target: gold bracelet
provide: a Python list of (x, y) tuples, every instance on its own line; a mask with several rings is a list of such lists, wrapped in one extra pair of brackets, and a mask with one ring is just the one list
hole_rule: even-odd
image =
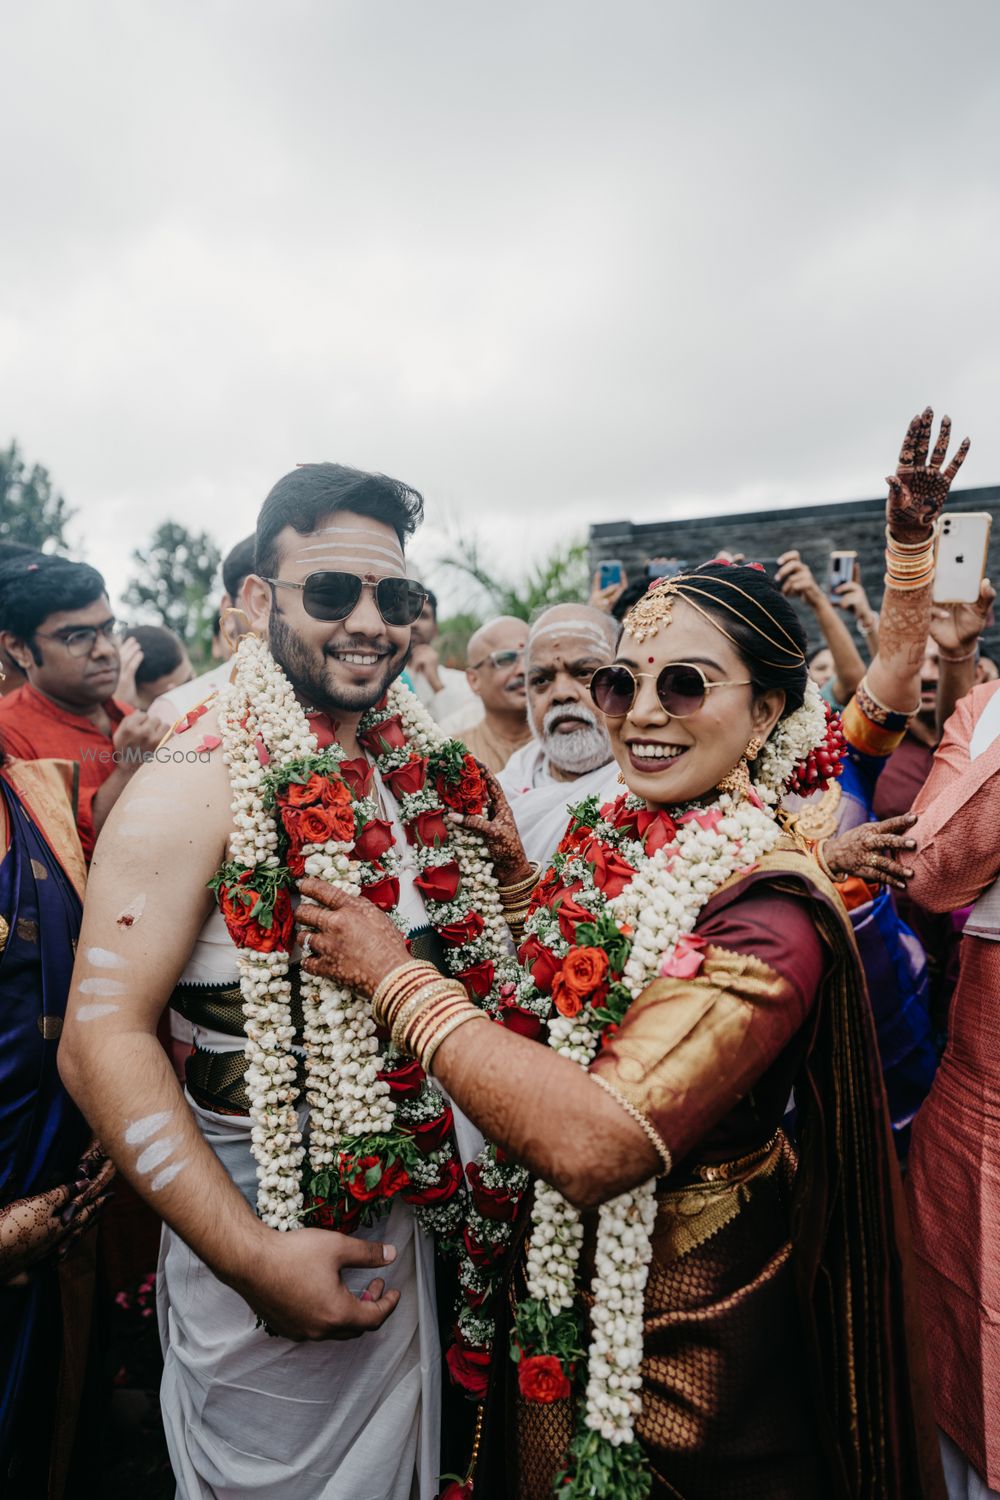
[(433, 1032), (439, 1023), (466, 1006), (471, 1004), (463, 988), (459, 986), (457, 990), (441, 993), (421, 1009), (410, 1021), (405, 1033), (400, 1033), (402, 1042), (406, 1049), (414, 1055), (419, 1055), (427, 1039)]
[(461, 1026), (474, 1019), (489, 1019), (484, 1012), (470, 1004), (467, 1010), (452, 1016), (429, 1040), (420, 1054), (419, 1059), (425, 1072), (430, 1076), (432, 1060), (441, 1044), (455, 1031)]
[(834, 884), (838, 884), (838, 877), (830, 867), (826, 859), (823, 851), (823, 847), (828, 840), (824, 839), (816, 842), (813, 846), (813, 855), (823, 874)]
[(391, 991), (408, 976), (415, 975), (417, 971), (433, 970), (434, 966), (423, 960), (407, 959), (382, 978), (372, 995), (372, 1009), (377, 1021), (384, 1024), (384, 1018), (379, 1014), (388, 999)]
[[(391, 1034), (394, 1044), (402, 1050), (413, 1051), (408, 1034), (411, 1027), (415, 1031), (421, 1018), (429, 1013), (436, 1014), (439, 1003), (454, 1003), (456, 996), (455, 982), (440, 976), (437, 981), (424, 987), (398, 1010), (392, 1020)], [(465, 998), (464, 987), (458, 986), (460, 993)]]
[(934, 522), (931, 527), (931, 533), (930, 537), (919, 542), (913, 543), (905, 543), (894, 537), (888, 525), (884, 528), (887, 547), (891, 547), (903, 553), (914, 553), (934, 544), (937, 534), (937, 526)]
[(540, 871), (540, 867), (536, 864), (532, 864), (530, 876), (512, 885), (498, 885), (498, 892), (501, 902), (506, 904), (512, 902), (512, 899), (526, 894), (534, 889), (538, 882)]
[(663, 1139), (650, 1120), (622, 1093), (599, 1073), (590, 1071), (587, 1075), (616, 1101), (620, 1106), (642, 1129), (659, 1155), (663, 1171), (658, 1175), (669, 1176), (673, 1165), (672, 1155)]

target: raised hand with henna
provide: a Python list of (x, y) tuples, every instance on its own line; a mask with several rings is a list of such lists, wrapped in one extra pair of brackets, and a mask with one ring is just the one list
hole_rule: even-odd
[(892, 537), (906, 545), (926, 541), (941, 512), (951, 486), (969, 450), (970, 440), (967, 436), (960, 445), (950, 463), (944, 467), (951, 435), (951, 421), (947, 415), (942, 418), (938, 437), (928, 461), (934, 416), (932, 408), (928, 407), (911, 420), (904, 438), (895, 474), (887, 476), (888, 487), (887, 520)]
[(516, 884), (530, 875), (531, 869), (509, 804), (502, 788), (494, 775), (482, 763), (476, 761), (488, 788), (489, 798), (484, 815), (449, 814), (449, 821), (481, 836), (486, 845), (498, 882), (502, 885)]
[(876, 822), (863, 823), (825, 841), (822, 847), (824, 857), (831, 871), (840, 877), (855, 876), (870, 884), (889, 885), (904, 890), (914, 871), (902, 863), (901, 856), (916, 849), (916, 841), (905, 834), (918, 820), (914, 814), (908, 813)]

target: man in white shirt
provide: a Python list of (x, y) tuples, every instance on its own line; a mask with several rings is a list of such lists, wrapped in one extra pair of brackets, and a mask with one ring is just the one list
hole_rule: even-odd
[(561, 604), (547, 609), (532, 625), (526, 647), (525, 666), (528, 718), (534, 739), (512, 755), (499, 779), (509, 801), (529, 860), (545, 865), (551, 858), (566, 828), (570, 807), (595, 793), (602, 802), (613, 799), (621, 789), (606, 729), (590, 698), (589, 683), (594, 671), (613, 660), (621, 627), (613, 617), (586, 604)]

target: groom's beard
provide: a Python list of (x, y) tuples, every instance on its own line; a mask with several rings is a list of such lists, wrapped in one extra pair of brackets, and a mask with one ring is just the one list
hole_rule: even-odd
[[(375, 706), (383, 697), (389, 687), (405, 668), (411, 651), (394, 653), (389, 641), (373, 642), (365, 638), (344, 638), (321, 648), (311, 648), (291, 629), (284, 617), (272, 607), (268, 627), (268, 642), (273, 657), (283, 669), (297, 692), (310, 706), (336, 713), (362, 713)], [(358, 684), (349, 682), (349, 671), (333, 655), (333, 649), (384, 654), (384, 670), (369, 682)]]
[[(581, 704), (576, 704), (571, 709), (557, 705), (547, 711), (540, 730), (532, 721), (532, 726), (548, 758), (561, 771), (572, 776), (581, 776), (611, 762), (613, 755), (609, 737), (603, 725), (591, 711)], [(579, 727), (569, 732), (555, 732), (554, 725), (568, 719), (579, 721)]]

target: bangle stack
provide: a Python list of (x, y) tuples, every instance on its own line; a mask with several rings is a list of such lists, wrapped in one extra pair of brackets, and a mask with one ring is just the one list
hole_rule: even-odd
[(498, 893), (505, 920), (516, 943), (520, 941), (523, 936), (524, 927), (530, 905), (539, 877), (539, 866), (532, 864), (530, 876), (520, 882), (507, 886), (499, 886)]
[(932, 582), (934, 574), (936, 543), (936, 531), (925, 541), (917, 543), (904, 543), (897, 541), (886, 526), (886, 571), (884, 579), (885, 585), (901, 591), (915, 591), (925, 587)]
[(445, 1038), (465, 1022), (486, 1015), (469, 1001), (464, 987), (460, 982), (443, 977), (431, 963), (410, 960), (391, 971), (378, 986), (372, 998), (372, 1011), (377, 1022), (389, 1029), (394, 1046), (417, 1058), (427, 1074), (435, 1053)]

